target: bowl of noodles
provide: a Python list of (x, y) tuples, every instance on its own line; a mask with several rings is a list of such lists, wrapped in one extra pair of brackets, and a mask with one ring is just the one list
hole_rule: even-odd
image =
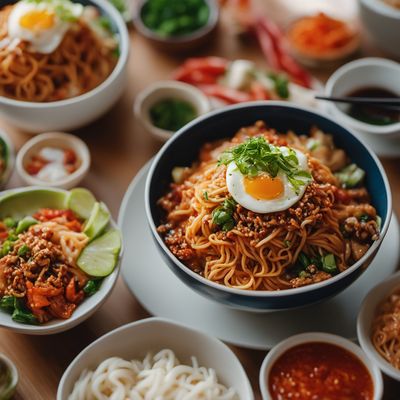
[(29, 132), (73, 130), (94, 121), (110, 109), (123, 92), (129, 49), (129, 39), (126, 26), (119, 12), (106, 0), (2, 0), (0, 6), (0, 116), (12, 125)]
[(399, 333), (400, 325), (400, 273), (399, 271), (375, 287), (368, 293), (364, 300), (359, 313), (357, 323), (357, 335), (361, 346), (371, 360), (373, 360), (384, 373), (394, 379), (400, 382), (400, 337)]
[(0, 198), (0, 326), (16, 332), (40, 335), (62, 332), (75, 326), (90, 317), (103, 303), (111, 292), (117, 280), (121, 255), (121, 236), (105, 204), (96, 200), (92, 193), (82, 188), (67, 190), (45, 187), (28, 187), (4, 192)]
[(385, 173), (377, 157), (348, 130), (322, 114), (301, 107), (280, 102), (257, 102), (227, 108), (199, 118), (185, 126), (160, 151), (154, 159), (147, 178), (145, 194), (146, 213), (156, 245), (170, 268), (185, 284), (204, 296), (232, 307), (251, 311), (270, 311), (303, 306), (329, 298), (349, 286), (371, 263), (387, 231), (392, 209), (390, 189)]
[(189, 399), (236, 400), (253, 400), (254, 396), (249, 380), (241, 364), (229, 347), (217, 339), (199, 331), (163, 318), (147, 318), (120, 327), (102, 336), (82, 351), (71, 363), (62, 376), (58, 387), (57, 400), (111, 399), (161, 399), (166, 400)]

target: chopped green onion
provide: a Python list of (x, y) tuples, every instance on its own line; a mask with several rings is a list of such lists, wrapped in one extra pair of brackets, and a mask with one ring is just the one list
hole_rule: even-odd
[(376, 218), (376, 223), (379, 230), (381, 230), (382, 221), (381, 217), (377, 215)]
[(28, 253), (30, 252), (30, 248), (25, 244), (23, 244), (18, 250), (17, 254), (19, 255), (17, 256), (23, 257)]
[(87, 282), (83, 289), (84, 293), (88, 296), (92, 296), (94, 294), (99, 290), (102, 283), (103, 279), (92, 279)]
[(285, 241), (283, 242), (285, 247), (287, 248), (291, 246), (291, 241), (287, 240), (283, 240)]
[(212, 221), (214, 224), (219, 226), (222, 230), (227, 231), (232, 230), (236, 223), (233, 216), (236, 208), (236, 204), (237, 204), (233, 198), (229, 198), (224, 200), (224, 202), (220, 206), (213, 210), (212, 215)]
[(338, 270), (336, 265), (336, 261), (334, 255), (330, 253), (322, 257), (322, 270), (327, 273), (332, 274), (334, 274), (338, 272)]
[(289, 86), (289, 81), (286, 76), (285, 76), (281, 74), (269, 73), (269, 78), (274, 82), (275, 90), (279, 97), (283, 99), (288, 99), (290, 94), (288, 84)]
[(364, 214), (360, 216), (359, 219), (360, 222), (368, 222), (370, 218), (370, 216), (366, 214)]
[(309, 259), (305, 253), (301, 252), (298, 257), (298, 260), (301, 265), (304, 269), (310, 265), (311, 263)]
[(10, 217), (8, 217), (3, 220), (5, 221), (3, 221), (7, 228), (13, 228), (17, 225), (17, 221)]
[(13, 247), (13, 243), (11, 241), (7, 240), (3, 242), (0, 252), (1, 253), (1, 257), (3, 257), (5, 256), (12, 251)]
[(365, 171), (360, 168), (355, 164), (350, 164), (343, 169), (334, 175), (337, 177), (344, 188), (351, 188), (355, 187), (361, 183), (365, 176)]
[(208, 201), (209, 200), (208, 193), (207, 191), (204, 191), (203, 196), (206, 201)]
[(34, 218), (30, 216), (26, 216), (28, 217), (25, 217), (21, 220), (19, 222), (16, 229), (16, 234), (19, 234), (27, 230), (29, 227), (38, 223), (38, 221)]

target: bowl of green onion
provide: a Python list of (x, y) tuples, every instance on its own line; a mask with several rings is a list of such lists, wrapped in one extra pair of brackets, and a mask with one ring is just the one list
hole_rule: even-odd
[(134, 105), (134, 112), (137, 119), (140, 120), (143, 126), (148, 132), (162, 141), (166, 141), (177, 131), (185, 125), (197, 117), (210, 111), (211, 107), (210, 101), (206, 95), (194, 86), (182, 82), (174, 81), (159, 81), (145, 88), (136, 98)]
[(140, 0), (136, 17), (134, 17), (133, 21), (137, 31), (158, 47), (166, 51), (185, 51), (190, 50), (206, 42), (215, 30), (217, 26), (219, 17), (219, 10), (215, 0)]

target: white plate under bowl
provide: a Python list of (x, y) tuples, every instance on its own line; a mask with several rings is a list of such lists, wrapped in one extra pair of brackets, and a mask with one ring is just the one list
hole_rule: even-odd
[(219, 338), (225, 341), (242, 347), (265, 350), (271, 348), (289, 336), (309, 331), (323, 331), (352, 339), (356, 338), (356, 321), (361, 302), (370, 289), (395, 271), (400, 259), (400, 232), (397, 219), (393, 217), (387, 235), (376, 257), (367, 270), (353, 284), (340, 294), (325, 302), (300, 309), (267, 313), (255, 313), (231, 309), (208, 299), (196, 293), (179, 280), (164, 262), (153, 241), (144, 210), (144, 191), (146, 175), (149, 168), (148, 163), (138, 174), (127, 190), (120, 209), (118, 223), (123, 235), (125, 253), (122, 262), (122, 275), (128, 287), (144, 307), (154, 315), (175, 320)]

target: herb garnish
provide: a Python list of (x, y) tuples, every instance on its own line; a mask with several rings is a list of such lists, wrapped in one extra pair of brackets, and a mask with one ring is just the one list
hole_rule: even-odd
[(222, 230), (227, 231), (232, 230), (236, 223), (233, 215), (235, 211), (237, 202), (232, 198), (226, 198), (220, 206), (213, 210), (212, 215), (212, 222), (220, 227)]
[(285, 75), (273, 73), (269, 73), (268, 75), (270, 79), (274, 82), (275, 90), (279, 97), (283, 99), (288, 99), (290, 94), (289, 91), (289, 86), (288, 88), (289, 81)]
[(299, 162), (296, 153), (293, 149), (288, 148), (288, 153), (284, 154), (281, 148), (268, 143), (263, 136), (249, 138), (239, 145), (225, 151), (221, 155), (219, 159), (219, 165), (223, 164), (227, 165), (234, 162), (241, 173), (246, 176), (254, 177), (263, 172), (267, 173), (274, 179), (280, 171), (285, 173), (289, 182), (298, 195), (300, 187), (308, 184), (311, 179), (311, 174), (307, 171), (299, 170)]
[(78, 3), (74, 3), (68, 0), (24, 0), (30, 3), (33, 3), (38, 5), (43, 3), (48, 5), (53, 9), (55, 14), (59, 17), (61, 21), (66, 22), (76, 22), (81, 15), (83, 11), (83, 6)]

